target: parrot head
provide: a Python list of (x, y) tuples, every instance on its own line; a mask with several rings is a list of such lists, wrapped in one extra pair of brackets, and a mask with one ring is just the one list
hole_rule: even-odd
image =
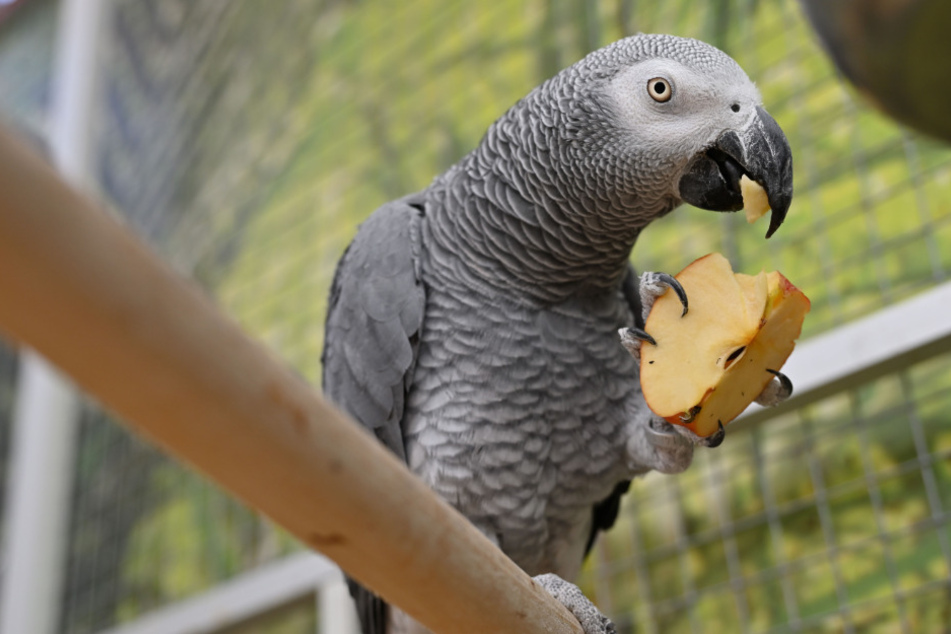
[(683, 202), (712, 211), (737, 211), (744, 208), (739, 179), (745, 175), (765, 188), (772, 212), (767, 238), (783, 223), (792, 199), (792, 157), (788, 141), (776, 121), (764, 110), (758, 90), (737, 63), (721, 50), (696, 40), (664, 35), (636, 35), (614, 43), (591, 54), (553, 79), (548, 93), (567, 114), (561, 157), (570, 173), (587, 175), (592, 196), (609, 201), (613, 209), (635, 209), (649, 220), (666, 213)]

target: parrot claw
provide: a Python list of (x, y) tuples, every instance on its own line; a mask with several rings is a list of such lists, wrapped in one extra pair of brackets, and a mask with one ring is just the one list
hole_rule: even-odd
[(640, 275), (639, 288), (643, 317), (645, 321), (655, 300), (662, 295), (669, 289), (673, 289), (682, 304), (682, 317), (688, 313), (688, 299), (684, 288), (676, 278), (666, 273), (646, 272)]
[(584, 634), (616, 634), (616, 629), (613, 623), (599, 611), (597, 607), (588, 599), (584, 595), (577, 586), (566, 581), (557, 575), (549, 573), (536, 576), (532, 579), (543, 588), (572, 613), (580, 624)]
[(793, 392), (793, 385), (790, 379), (784, 374), (778, 371), (766, 368), (772, 374), (776, 377), (768, 384), (754, 401), (758, 404), (765, 407), (770, 407), (778, 405), (790, 397)]
[(718, 431), (703, 440), (703, 445), (709, 448), (714, 448), (720, 446), (725, 438), (725, 429), (722, 422), (718, 421)]
[(767, 368), (767, 372), (771, 373), (779, 380), (787, 399), (793, 392), (793, 385), (790, 379), (784, 374), (779, 371)]
[(656, 340), (645, 331), (637, 327), (629, 328), (623, 328), (618, 331), (621, 337), (622, 343), (626, 347), (635, 346), (639, 348), (642, 342), (646, 342), (656, 346)]
[(640, 352), (643, 341), (653, 345), (657, 345), (653, 337), (643, 330), (639, 328), (629, 328), (625, 327), (618, 330), (621, 343), (637, 362), (640, 360)]

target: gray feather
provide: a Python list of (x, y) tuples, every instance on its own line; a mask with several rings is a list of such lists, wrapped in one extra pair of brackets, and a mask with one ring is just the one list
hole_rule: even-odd
[(383, 206), (364, 223), (339, 263), (332, 285), (325, 333), (323, 389), (327, 396), (380, 438), (388, 448), (405, 460), (401, 426), (404, 412), (406, 391), (411, 382), (419, 336), (422, 328), (425, 293), (419, 275), (419, 228), (422, 212), (412, 205), (412, 199), (403, 199)]

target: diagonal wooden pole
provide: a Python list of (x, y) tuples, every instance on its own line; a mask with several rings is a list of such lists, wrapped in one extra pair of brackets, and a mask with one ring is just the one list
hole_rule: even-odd
[(124, 227), (64, 185), (41, 160), (0, 129), (0, 333), (40, 352), (130, 425), (169, 452), (194, 466), (250, 505), (263, 512), (307, 544), (333, 558), (345, 571), (439, 633), (582, 633), (572, 615), (366, 433), (328, 403), (213, 305), (196, 287), (175, 274)]

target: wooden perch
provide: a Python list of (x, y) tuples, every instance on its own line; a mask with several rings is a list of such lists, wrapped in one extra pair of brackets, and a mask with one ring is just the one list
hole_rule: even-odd
[(63, 184), (49, 166), (0, 129), (0, 331), (8, 338), (35, 348), (130, 425), (170, 453), (187, 462), (317, 550), (331, 557), (348, 573), (438, 633), (581, 633), (573, 617), (461, 516), (443, 502), (377, 442), (315, 392), (260, 344), (253, 341), (194, 286), (174, 273), (125, 227)]

